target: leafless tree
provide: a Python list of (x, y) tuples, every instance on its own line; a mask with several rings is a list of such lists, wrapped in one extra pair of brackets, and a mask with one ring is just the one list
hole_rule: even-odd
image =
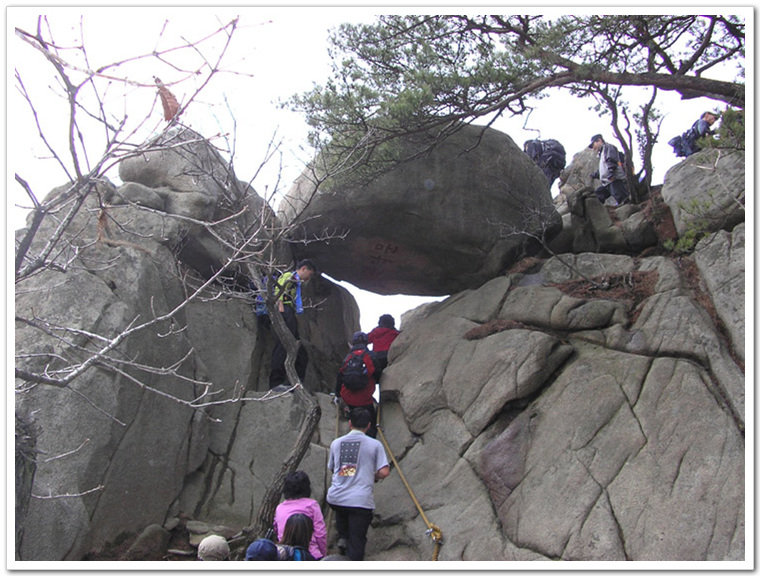
[[(40, 17), (35, 31), (16, 29), (16, 37), (47, 61), (56, 93), (66, 101), (65, 144), (58, 144), (52, 129), (41, 119), (39, 95), (28, 89), (27, 70), (15, 70), (16, 88), (28, 106), (38, 137), (67, 183), (43, 198), (23, 172), (14, 177), (31, 204), (27, 227), (17, 233), (14, 282), (17, 296), (35, 288), (35, 277), (84, 268), (83, 259), (102, 270), (116, 266), (124, 248), (151, 253), (150, 246), (136, 221), (120, 217), (125, 211), (167, 218), (204, 234), (213, 241), (221, 257), (197, 270), (182, 259), (188, 248), (181, 243), (174, 247), (176, 274), (182, 279), (185, 293), (181, 301), (164, 309), (151, 301), (149, 317), (137, 315), (114, 333), (103, 333), (56, 318), (39, 316), (33, 309), (16, 310), (16, 326), (35, 333), (52, 345), (43, 351), (17, 350), (15, 371), (17, 395), (39, 386), (73, 389), (73, 383), (95, 369), (207, 415), (209, 406), (242, 402), (265, 401), (293, 392), (309, 406), (296, 444), (283, 461), (283, 468), (264, 498), (262, 514), (271, 514), (279, 496), (285, 473), (299, 465), (319, 420), (319, 406), (305, 389), (293, 366), (299, 345), (276, 310), (276, 294), (263, 288), (290, 264), (277, 250), (287, 240), (288, 228), (279, 224), (269, 204), (282, 183), (276, 181), (267, 197), (260, 199), (250, 184), (236, 179), (233, 168), (234, 134), (206, 140), (182, 122), (190, 106), (200, 107), (199, 95), (224, 70), (224, 59), (238, 28), (237, 19), (223, 24), (205, 37), (105, 65), (93, 65), (83, 42), (72, 47), (57, 43), (48, 19)], [(220, 383), (186, 374), (184, 367), (195, 351), (161, 364), (140, 362), (123, 351), (126, 342), (145, 337), (174, 337), (184, 332), (183, 313), (193, 301), (226, 298), (255, 299), (258, 295), (265, 301), (274, 330), (287, 350), (286, 370), (291, 389), (257, 396), (244, 395), (244, 385), (236, 381), (233, 390), (222, 396)], [(127, 197), (114, 206), (117, 193), (109, 177), (122, 161), (159, 152), (181, 153), (198, 171), (197, 176), (212, 180), (222, 191), (212, 218), (204, 219), (177, 213), (168, 214)], [(30, 494), (35, 462), (33, 424), (17, 417), (16, 436), (17, 474), (17, 518), (23, 515), (30, 498), (78, 498), (103, 487), (97, 486), (76, 493)], [(106, 97), (115, 83), (154, 95), (137, 120)], [(184, 383), (193, 393), (191, 399), (150, 385), (150, 376), (169, 377)], [(164, 70), (163, 79), (130, 74), (134, 63), (146, 64), (145, 70)], [(196, 149), (210, 150), (218, 169), (209, 169), (206, 159), (192, 157)], [(173, 95), (189, 77), (194, 79), (194, 88), (179, 101)], [(273, 139), (260, 167), (277, 156), (279, 144)], [(320, 182), (347, 166), (321, 171)], [(95, 221), (96, 232), (81, 224)], [(94, 400), (86, 399), (94, 409), (103, 412)], [(114, 414), (105, 414), (117, 424), (123, 425)], [(160, 102), (163, 116), (156, 120)], [(260, 518), (259, 527), (272, 519)]]

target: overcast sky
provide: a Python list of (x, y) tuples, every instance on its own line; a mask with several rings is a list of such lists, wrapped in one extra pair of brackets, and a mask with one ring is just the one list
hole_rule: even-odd
[[(278, 186), (286, 191), (311, 156), (306, 144), (307, 126), (297, 114), (278, 108), (277, 101), (309, 89), (313, 83), (323, 83), (330, 70), (326, 41), (328, 29), (344, 21), (372, 21), (373, 11), (356, 8), (241, 8), (223, 9), (176, 7), (152, 8), (85, 8), (44, 8), (60, 44), (80, 35), (80, 19), (91, 68), (175, 44), (178, 37), (199, 38), (239, 15), (239, 27), (223, 67), (230, 70), (208, 87), (197, 104), (188, 109), (183, 121), (207, 137), (217, 133), (234, 134), (236, 176), (242, 180), (249, 180), (261, 195), (277, 186), (279, 160), (254, 178), (274, 133), (282, 140), (282, 180)], [(37, 53), (13, 35), (15, 26), (34, 33), (40, 8), (6, 8), (8, 31), (8, 113), (9, 133), (7, 198), (10, 230), (23, 226), (22, 214), (14, 205), (28, 206), (28, 200), (14, 180), (14, 172), (27, 180), (40, 197), (66, 181), (62, 171), (50, 160), (40, 142), (29, 109), (15, 89), (14, 70), (19, 70), (29, 91), (39, 97), (37, 108), (49, 137), (60, 148), (66, 133), (66, 112), (63, 100), (53, 97), (51, 66)], [(588, 110), (592, 103), (556, 92), (539, 102), (529, 118), (499, 118), (493, 127), (509, 134), (518, 145), (531, 137), (554, 138), (564, 143), (569, 159), (588, 144), (591, 134), (600, 133), (613, 140), (608, 118)], [(687, 129), (705, 109), (724, 108), (720, 103), (701, 99), (682, 102), (676, 94), (660, 92), (659, 108), (666, 114), (655, 154), (654, 184), (662, 182), (667, 169), (678, 162), (666, 141)], [(372, 329), (381, 313), (391, 313), (399, 324), (401, 313), (431, 298), (381, 297), (351, 288), (362, 311), (362, 330)], [(132, 117), (143, 117), (149, 113), (155, 90), (131, 86), (125, 89)], [(156, 74), (166, 83), (179, 79), (171, 69), (158, 70), (146, 63), (135, 63), (131, 77), (148, 84)], [(173, 90), (181, 103), (192, 91), (197, 81), (187, 80)], [(155, 130), (163, 128), (160, 111), (154, 109), (150, 127)], [(113, 98), (121, 97), (119, 86), (114, 88)], [(388, 14), (399, 9), (379, 9)]]

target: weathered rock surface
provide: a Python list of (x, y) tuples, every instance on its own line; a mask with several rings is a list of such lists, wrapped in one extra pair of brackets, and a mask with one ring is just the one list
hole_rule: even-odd
[[(347, 232), (345, 239), (304, 245), (298, 253), (316, 258), (323, 270), (332, 277), (380, 294), (444, 295), (479, 286), (500, 273), (523, 254), (527, 234), (544, 234), (548, 240), (558, 232), (560, 223), (541, 172), (507, 135), (488, 128), (466, 126), (428, 153), (403, 164), (367, 185), (345, 181), (321, 186), (316, 195), (313, 177), (307, 171), (302, 175), (280, 204), (279, 216), (284, 223), (302, 225), (292, 234), (296, 240), (323, 236), (322, 230)], [(417, 153), (429, 145), (429, 141), (416, 137), (404, 143), (407, 154)]]
[[(263, 490), (278, 467), (283, 445), (270, 442), (262, 460), (272, 462), (272, 467), (260, 467), (255, 445), (262, 437), (273, 433), (285, 443), (304, 408), (264, 409), (264, 416), (256, 416), (256, 397), (266, 391), (273, 335), (258, 322), (248, 296), (217, 287), (184, 304), (172, 319), (158, 321), (126, 338), (109, 354), (125, 362), (118, 372), (95, 365), (65, 387), (28, 384), (17, 378), (16, 414), (24, 421), (32, 421), (37, 460), (17, 556), (23, 560), (77, 560), (127, 535), (139, 533), (149, 525), (162, 525), (172, 515), (182, 512), (211, 520), (218, 513), (228, 523), (250, 522)], [(86, 360), (124, 330), (158, 318), (181, 305), (193, 286), (199, 285), (198, 274), (183, 259), (188, 238), (201, 224), (129, 204), (112, 205), (102, 212), (94, 197), (73, 221), (60, 244), (67, 247), (60, 258), (67, 266), (49, 268), (24, 281), (16, 295), (16, 316), (30, 321), (16, 323), (17, 369), (52, 372)], [(333, 389), (335, 368), (347, 349), (348, 335), (358, 328), (358, 308), (344, 289), (323, 278), (304, 294), (306, 306), (314, 304), (301, 319), (303, 343), (313, 358), (305, 384)], [(193, 409), (189, 402), (202, 396), (204, 402), (229, 401), (245, 393), (252, 398), (216, 408)], [(51, 217), (44, 218), (33, 251), (51, 234), (58, 221)], [(310, 474), (324, 473), (324, 449), (315, 449)], [(160, 540), (148, 535), (146, 547), (138, 542), (129, 555), (138, 555)], [(313, 332), (316, 342), (308, 340), (314, 322), (326, 326), (328, 333)], [(247, 477), (255, 458), (257, 475)], [(44, 320), (44, 331), (33, 327)], [(328, 385), (321, 374), (332, 374)], [(215, 247), (219, 255), (228, 248)], [(251, 417), (251, 430), (244, 428)]]
[[(585, 274), (628, 275), (639, 270), (661, 270), (654, 292), (636, 307), (643, 311), (633, 320), (633, 308), (617, 300), (573, 298), (543, 284), (571, 281), (579, 276), (555, 258), (548, 261), (525, 286), (520, 275), (496, 279), (481, 289), (452, 297), (404, 330), (392, 349), (392, 362), (383, 375), (382, 392), (398, 402), (420, 442), (399, 461), (431, 521), (454, 541), (468, 540), (467, 546), (442, 547), (441, 559), (689, 560), (744, 559), (744, 458), (743, 419), (738, 415), (741, 399), (733, 394), (743, 386), (743, 373), (720, 356), (719, 333), (708, 317), (688, 327), (678, 317), (702, 318), (676, 267), (659, 258), (637, 260), (623, 256), (584, 254), (573, 257), (572, 265)], [(416, 509), (403, 501), (403, 490), (392, 476), (378, 487), (379, 532), (394, 530), (389, 519), (402, 518), (405, 526), (418, 522)], [(507, 328), (473, 341), (462, 338), (472, 328), (501, 319)], [(477, 509), (479, 517), (478, 539), (466, 536), (475, 529), (467, 521)], [(478, 508), (484, 486), (491, 504), (485, 509)], [(416, 537), (420, 550), (430, 549), (423, 536)], [(662, 305), (672, 308), (672, 312), (648, 313)], [(420, 494), (420, 485), (431, 485), (431, 491)], [(732, 374), (716, 374), (715, 366)], [(457, 485), (456, 495), (447, 491)]]
[(717, 312), (730, 336), (733, 348), (739, 358), (744, 362), (745, 354), (744, 346), (745, 328), (745, 259), (744, 255), (745, 233), (745, 226), (742, 224), (735, 227), (731, 233), (723, 231), (718, 232), (705, 238), (697, 245), (694, 255), (695, 261), (715, 305)]
[(744, 221), (745, 175), (745, 153), (737, 151), (729, 153), (706, 149), (687, 158), (669, 170), (666, 174), (662, 190), (662, 197), (670, 208), (680, 237), (686, 234), (690, 227), (696, 227), (703, 232), (715, 232), (719, 230), (730, 230), (736, 225)]
[(593, 190), (600, 184), (598, 180), (591, 178), (591, 174), (598, 170), (599, 166), (599, 159), (593, 149), (585, 148), (573, 155), (572, 160), (563, 171), (559, 179), (560, 196), (555, 200), (561, 213), (563, 212), (560, 206), (565, 203), (566, 198), (569, 194), (581, 192), (585, 189), (589, 189)]
[[(514, 561), (706, 561), (746, 560), (745, 537), (744, 225), (710, 235), (698, 245), (693, 258), (582, 252), (535, 260), (520, 273), (497, 274), (477, 286), (405, 314), (381, 383), (381, 424), (388, 443), (428, 520), (444, 533), (439, 560)], [(175, 317), (124, 341), (117, 351), (128, 362), (120, 373), (95, 366), (63, 388), (17, 380), (16, 412), (38, 456), (34, 472), (24, 469), (17, 483), (17, 508), (21, 513), (19, 560), (78, 560), (119, 540), (133, 539), (123, 559), (155, 559), (182, 518), (193, 545), (211, 531), (231, 537), (255, 522), (263, 495), (293, 447), (308, 407), (301, 395), (266, 391), (272, 333), (260, 324), (246, 299), (230, 291), (192, 300)], [(43, 271), (16, 290), (16, 316), (31, 320), (16, 322), (17, 369), (46, 368), (51, 373), (100, 344), (95, 333), (110, 339), (132, 321), (154, 318), (183, 302), (189, 269), (181, 246), (197, 224), (128, 204), (108, 208), (113, 223), (108, 238), (123, 243), (96, 242), (98, 206), (84, 211), (71, 227), (78, 251), (71, 267)], [(323, 503), (330, 477), (326, 467), (330, 442), (347, 429), (328, 395), (350, 334), (358, 325), (358, 309), (350, 293), (321, 277), (305, 287), (304, 296), (313, 306), (300, 319), (301, 336), (312, 361), (305, 380), (323, 414), (299, 467), (310, 475), (314, 498)], [(427, 561), (434, 553), (427, 526), (396, 470), (375, 486), (376, 517), (370, 530), (367, 561)], [(214, 404), (197, 409), (185, 404), (206, 389)], [(46, 320), (47, 337), (31, 326), (38, 317)], [(63, 339), (56, 337), (56, 325), (70, 328)], [(139, 366), (177, 367), (164, 373)], [(155, 391), (136, 385), (137, 376)]]
[(115, 196), (116, 201), (132, 201), (167, 213), (176, 214), (199, 220), (212, 220), (218, 206), (225, 201), (230, 205), (243, 197), (243, 190), (237, 190), (237, 180), (208, 140), (192, 130), (178, 126), (167, 134), (159, 137), (149, 143), (145, 152), (126, 159), (119, 164), (119, 176), (125, 185), (118, 190)]
[(572, 253), (595, 252), (637, 254), (646, 248), (657, 244), (658, 239), (653, 222), (647, 218), (638, 206), (630, 204), (614, 209), (602, 205), (594, 194), (594, 189), (601, 184), (598, 180), (590, 178), (590, 174), (598, 169), (599, 160), (592, 150), (585, 149), (575, 154), (572, 161), (563, 172), (560, 181), (560, 194), (554, 201), (558, 211), (562, 216), (562, 231), (548, 244), (553, 253)]

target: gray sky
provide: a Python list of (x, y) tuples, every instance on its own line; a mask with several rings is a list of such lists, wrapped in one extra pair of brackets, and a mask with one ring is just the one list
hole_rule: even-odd
[[(180, 35), (193, 39), (215, 30), (215, 21), (225, 23), (240, 15), (239, 28), (223, 67), (235, 73), (225, 73), (206, 89), (197, 104), (188, 108), (183, 122), (207, 137), (217, 133), (234, 134), (235, 170), (239, 179), (250, 180), (260, 195), (275, 189), (281, 159), (283, 175), (278, 187), (286, 192), (311, 154), (306, 145), (307, 126), (297, 114), (277, 108), (276, 102), (324, 81), (329, 71), (326, 40), (328, 28), (345, 21), (371, 21), (374, 12), (361, 8), (237, 8), (225, 9), (175, 7), (153, 8), (137, 7), (115, 8), (90, 7), (75, 9), (67, 8), (44, 8), (58, 41), (64, 44), (69, 33), (78, 38), (81, 19), (91, 68), (174, 44)], [(30, 204), (13, 177), (15, 172), (28, 181), (39, 197), (66, 181), (64, 174), (49, 158), (39, 139), (27, 104), (18, 96), (12, 74), (18, 68), (30, 93), (40, 98), (36, 102), (41, 121), (54, 145), (65, 152), (66, 114), (65, 103), (51, 92), (51, 66), (42, 57), (13, 34), (14, 26), (34, 33), (40, 8), (7, 8), (9, 54), (8, 109), (9, 142), (13, 143), (8, 152), (8, 209), (10, 231), (23, 225), (23, 212), (13, 206)], [(601, 133), (613, 141), (608, 117), (600, 117), (588, 107), (593, 103), (556, 92), (539, 102), (530, 117), (500, 118), (492, 126), (510, 135), (518, 145), (531, 137), (554, 138), (563, 143), (571, 160), (573, 154), (586, 147), (592, 134)], [(666, 114), (655, 153), (654, 183), (662, 183), (666, 170), (678, 162), (666, 141), (687, 129), (704, 110), (724, 106), (704, 99), (683, 101), (675, 94), (660, 92), (659, 108)], [(351, 287), (362, 312), (362, 330), (372, 329), (381, 313), (391, 313), (399, 324), (401, 313), (431, 298), (377, 296)], [(155, 89), (116, 85), (108, 97), (128, 101), (132, 118), (143, 118), (149, 113)], [(138, 62), (130, 68), (130, 77), (148, 84), (156, 74), (169, 83), (183, 76), (170, 69), (157, 70), (149, 64)], [(282, 139), (282, 157), (256, 175), (274, 133)], [(190, 78), (172, 90), (181, 102), (191, 93), (196, 81)], [(159, 110), (154, 110), (145, 136), (164, 127)], [(398, 13), (400, 9), (377, 9), (387, 13)], [(474, 7), (461, 10), (473, 13)], [(449, 14), (457, 10), (447, 6)]]

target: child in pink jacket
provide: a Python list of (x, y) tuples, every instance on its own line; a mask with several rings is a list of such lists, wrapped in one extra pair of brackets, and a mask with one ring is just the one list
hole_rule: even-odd
[(274, 519), (274, 527), (278, 541), (282, 539), (284, 530), (288, 517), (296, 513), (303, 513), (313, 520), (314, 530), (309, 546), (309, 551), (314, 558), (318, 560), (325, 556), (327, 549), (327, 532), (322, 512), (319, 503), (310, 497), (311, 493), (310, 479), (305, 472), (300, 470), (286, 475), (284, 482), (283, 494), (284, 500), (276, 508)]

